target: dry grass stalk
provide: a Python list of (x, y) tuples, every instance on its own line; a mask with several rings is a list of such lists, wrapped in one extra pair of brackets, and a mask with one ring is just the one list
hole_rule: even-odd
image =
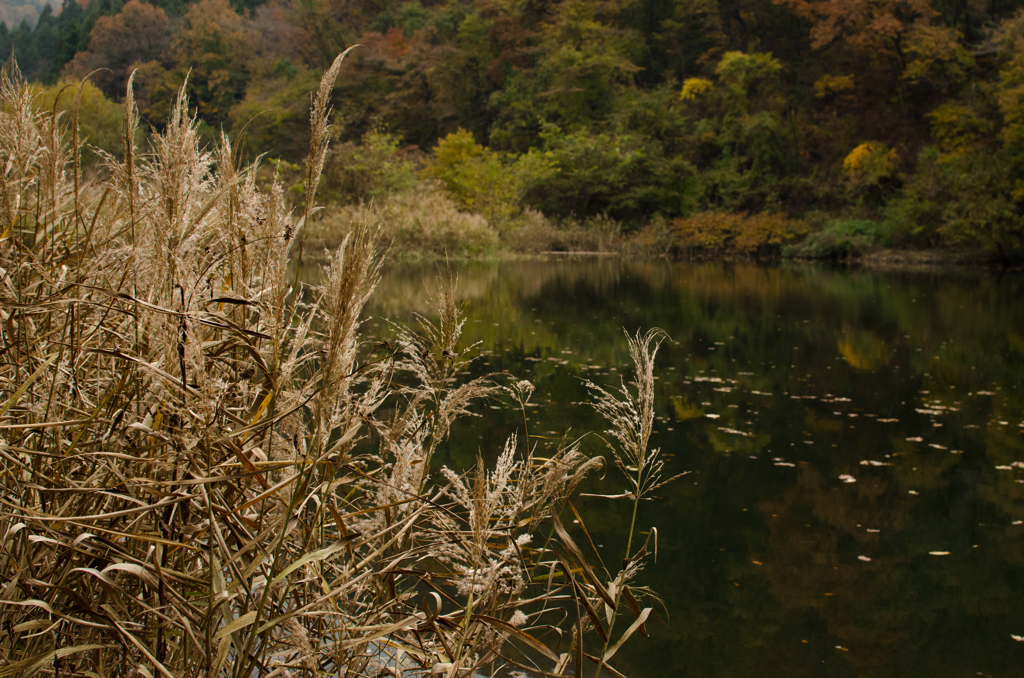
[[(165, 129), (146, 156), (133, 144), (138, 120), (129, 86), (124, 126), (125, 159), (109, 159), (112, 179), (103, 185), (80, 179), (63, 121), (36, 109), (14, 66), (0, 78), (0, 651), (0, 676), (291, 676), (470, 675), (480, 667), (520, 666), (549, 673), (582, 672), (584, 631), (606, 632), (598, 609), (625, 601), (641, 623), (646, 617), (622, 578), (610, 581), (594, 569), (558, 520), (558, 511), (596, 461), (585, 458), (575, 444), (521, 454), (513, 437), (493, 470), (429, 472), (432, 453), (474, 402), (499, 392), (491, 379), (455, 382), (469, 354), (459, 343), (462, 325), (453, 279), (440, 286), (437, 323), (423, 319), (419, 331), (401, 330), (396, 345), (362, 346), (359, 318), (381, 272), (374, 232), (359, 228), (340, 245), (318, 288), (295, 289), (286, 266), (300, 225), (285, 209), (281, 189), (259, 190), (254, 167), (240, 167), (227, 139), (212, 153), (201, 148), (182, 87)], [(326, 103), (340, 60), (326, 75), (315, 100), (307, 215), (326, 145)], [(566, 608), (579, 611), (572, 653), (549, 647)], [(518, 382), (520, 407), (533, 389)]]

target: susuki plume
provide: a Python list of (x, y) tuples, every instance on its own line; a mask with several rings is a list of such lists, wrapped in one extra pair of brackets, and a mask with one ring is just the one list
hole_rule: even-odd
[[(398, 327), (392, 343), (363, 341), (361, 315), (382, 273), (375, 231), (356, 228), (330, 258), (319, 287), (300, 287), (288, 268), (294, 235), (312, 213), (328, 137), (329, 100), (344, 54), (327, 71), (314, 97), (304, 214), (294, 219), (279, 184), (261, 188), (254, 165), (242, 166), (226, 136), (214, 150), (202, 147), (183, 84), (163, 132), (153, 132), (148, 153), (135, 144), (138, 119), (130, 77), (123, 121), (124, 158), (108, 158), (107, 179), (79, 175), (74, 122), (38, 110), (14, 63), (0, 75), (0, 653), (3, 675), (30, 675), (51, 669), (67, 676), (291, 676), (470, 675), (484, 666), (491, 676), (503, 666), (561, 674), (581, 665), (587, 632), (602, 624), (597, 608), (615, 604), (629, 591), (625, 577), (611, 580), (585, 556), (560, 521), (579, 482), (602, 461), (583, 456), (578, 441), (521, 450), (518, 436), (509, 438), (493, 469), (431, 471), (433, 454), (481, 400), (500, 393), (491, 376), (459, 382), (475, 350), (460, 343), (463, 322), (454, 275), (440, 281), (434, 319), (421, 317), (417, 329)], [(650, 471), (636, 482), (636, 493), (648, 492), (660, 469), (645, 450), (650, 431), (649, 364), (645, 364), (637, 403), (619, 406), (596, 391), (622, 442), (622, 464), (637, 462)], [(565, 610), (575, 610), (571, 648), (552, 649), (540, 639), (565, 622)], [(630, 338), (631, 353), (653, 360), (652, 340)], [(521, 409), (534, 391), (529, 382), (514, 382)], [(646, 616), (629, 593), (630, 612)]]

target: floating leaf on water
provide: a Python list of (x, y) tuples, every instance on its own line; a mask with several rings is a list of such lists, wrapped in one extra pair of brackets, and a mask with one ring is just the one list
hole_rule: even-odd
[(796, 464), (788, 462), (780, 461), (781, 462), (776, 462), (775, 461), (774, 466), (785, 467), (794, 467), (797, 465)]
[(705, 414), (706, 418), (715, 419), (720, 418), (721, 415), (717, 414), (709, 413)]
[(917, 491), (913, 490), (909, 490), (908, 493), (908, 494), (912, 495), (916, 495), (915, 496), (919, 494)]
[(950, 555), (951, 552), (945, 551), (931, 551), (930, 550), (929, 555), (938, 556), (946, 556)]
[(870, 557), (863, 555), (858, 555), (858, 560), (865, 562), (871, 562), (872, 559)]
[(847, 474), (839, 475), (839, 479), (846, 483), (853, 483), (857, 482), (856, 478), (851, 475)]
[(1016, 641), (1019, 642), (1024, 642), (1024, 636), (1019, 635), (1011, 634), (1011, 638)]
[(909, 437), (905, 439), (905, 440), (909, 442), (923, 442), (923, 438), (919, 437)]
[(1013, 470), (1014, 467), (1009, 465), (998, 465), (994, 468), (997, 470)]
[(880, 423), (894, 423), (900, 421), (896, 418), (880, 418), (876, 420)]
[(868, 528), (865, 530), (869, 533), (879, 533), (882, 531), (879, 529)]

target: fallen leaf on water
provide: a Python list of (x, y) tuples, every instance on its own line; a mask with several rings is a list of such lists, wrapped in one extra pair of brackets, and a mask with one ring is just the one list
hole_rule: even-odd
[(929, 555), (938, 556), (946, 556), (950, 555), (951, 552), (945, 551), (931, 551), (930, 550)]
[(864, 562), (871, 562), (872, 559), (867, 556), (862, 555), (858, 556), (858, 560), (860, 560)]
[(1019, 635), (1011, 634), (1011, 638), (1016, 641), (1020, 642), (1024, 642), (1024, 636)]
[(856, 483), (856, 478), (848, 474), (844, 474), (838, 477), (845, 483)]

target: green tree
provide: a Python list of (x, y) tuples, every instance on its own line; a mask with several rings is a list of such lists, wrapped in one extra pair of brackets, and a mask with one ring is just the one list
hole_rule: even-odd
[(550, 155), (534, 151), (517, 156), (499, 153), (486, 148), (476, 142), (471, 132), (461, 129), (440, 139), (424, 170), (424, 175), (441, 181), (448, 192), (463, 209), (483, 214), (493, 226), (500, 228), (523, 209), (526, 193), (531, 187), (551, 181), (558, 173)]
[(304, 94), (315, 88), (320, 75), (312, 69), (298, 67), (286, 61), (281, 61), (271, 73), (263, 77), (251, 79), (248, 84), (243, 98), (231, 107), (228, 117), (231, 128), (237, 132), (245, 128), (244, 142), (247, 149), (270, 149), (274, 155), (295, 162), (301, 161), (308, 149), (309, 99)]
[(5, 64), (10, 57), (13, 50), (13, 39), (9, 30), (5, 22), (0, 22), (0, 56)]
[(618, 89), (632, 85), (634, 75), (641, 69), (634, 62), (635, 55), (629, 52), (637, 39), (633, 33), (617, 25), (614, 20), (621, 7), (616, 0), (563, 0), (555, 7), (551, 21), (543, 27), (541, 41), (543, 55), (538, 62), (538, 98), (548, 120), (568, 129), (584, 127), (607, 116), (613, 109)]
[[(87, 143), (88, 147), (117, 157), (121, 154), (123, 127), (123, 106), (107, 98), (100, 89), (90, 82), (81, 83), (82, 89), (78, 117), (80, 139)], [(62, 122), (68, 125), (76, 94), (76, 89), (80, 83), (68, 80), (63, 80), (53, 85), (47, 86), (36, 85), (32, 88), (38, 99), (38, 104), (42, 110), (53, 110), (56, 103), (63, 116)], [(84, 159), (90, 163), (98, 161), (100, 156), (93, 152), (85, 153)]]
[(76, 53), (87, 48), (88, 34), (84, 28), (85, 18), (85, 12), (80, 4), (75, 0), (64, 0), (61, 11), (57, 19), (57, 33), (54, 46), (54, 53), (44, 79), (49, 83), (55, 82), (64, 66), (73, 59)]
[(688, 157), (699, 170), (697, 177), (696, 204), (700, 209), (723, 209), (731, 211), (760, 211), (770, 206), (791, 208), (789, 203), (805, 192), (793, 187), (792, 182), (799, 169), (794, 131), (784, 118), (786, 106), (782, 64), (769, 53), (747, 53), (731, 51), (723, 54), (715, 69), (716, 82), (687, 80), (679, 96), (694, 123)]
[(10, 35), (14, 56), (23, 72), (27, 69), (30, 73), (34, 71), (39, 59), (38, 47), (32, 37), (32, 30), (27, 20), (23, 19), (11, 33)]
[[(59, 38), (59, 28), (51, 6), (48, 2), (43, 8), (38, 18), (34, 29), (28, 39), (31, 47), (27, 50), (25, 64), (22, 70), (26, 78), (30, 80), (40, 80), (47, 74), (56, 55), (56, 49)], [(19, 56), (19, 64), (22, 58)]]

